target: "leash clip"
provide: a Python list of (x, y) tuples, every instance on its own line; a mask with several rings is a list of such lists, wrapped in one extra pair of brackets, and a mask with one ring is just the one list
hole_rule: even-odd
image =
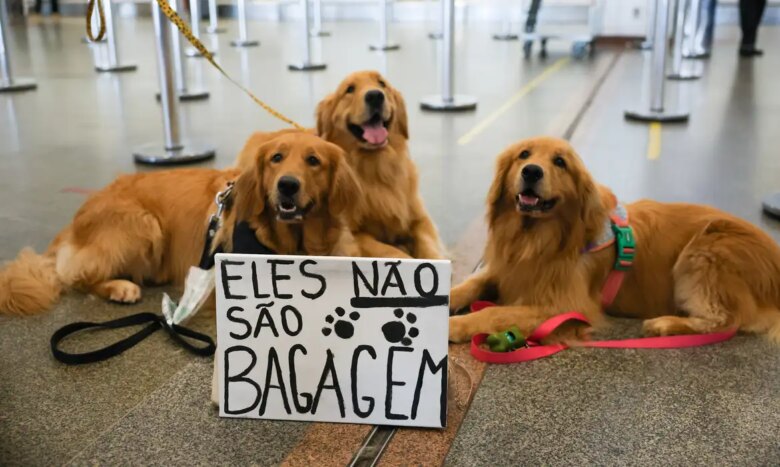
[(209, 235), (213, 237), (216, 233), (216, 231), (220, 224), (222, 215), (227, 205), (229, 204), (234, 185), (234, 181), (229, 181), (226, 188), (222, 191), (218, 192), (215, 197), (215, 202), (217, 209), (215, 213), (210, 216), (209, 221)]

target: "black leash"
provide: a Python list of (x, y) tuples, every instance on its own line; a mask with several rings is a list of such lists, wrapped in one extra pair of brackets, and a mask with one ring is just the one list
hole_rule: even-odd
[[(86, 364), (105, 360), (120, 354), (136, 345), (161, 328), (166, 330), (172, 339), (192, 354), (206, 357), (214, 354), (216, 347), (214, 342), (209, 336), (175, 324), (169, 324), (162, 315), (147, 312), (144, 312), (101, 323), (87, 322), (78, 322), (67, 325), (56, 331), (51, 338), (51, 350), (54, 357), (60, 362), (70, 365)], [(151, 323), (134, 334), (101, 349), (83, 353), (68, 353), (59, 349), (60, 342), (67, 337), (75, 333), (89, 329), (117, 329), (144, 324)], [(185, 337), (205, 343), (205, 346), (197, 346), (187, 341)]]
[[(74, 365), (98, 362), (114, 357), (133, 347), (161, 328), (165, 330), (173, 340), (191, 353), (200, 356), (210, 356), (214, 354), (216, 347), (214, 342), (209, 336), (167, 321), (164, 316), (148, 312), (142, 312), (102, 323), (86, 322), (71, 323), (57, 330), (51, 337), (51, 350), (55, 359), (69, 365)], [(100, 349), (84, 353), (68, 353), (59, 349), (59, 344), (68, 336), (88, 329), (105, 330), (141, 325), (149, 323), (146, 327), (126, 338)], [(221, 218), (224, 210), (230, 208), (232, 201), (233, 182), (229, 182), (227, 188), (216, 195), (217, 212), (210, 217), (199, 264), (200, 269), (211, 269), (214, 265), (214, 255), (223, 251), (221, 246), (212, 252), (212, 243), (221, 224)], [(258, 241), (254, 232), (246, 221), (235, 224), (232, 237), (233, 241), (233, 251), (251, 254), (274, 254), (276, 253)], [(205, 346), (196, 346), (189, 342), (185, 338), (203, 342)]]

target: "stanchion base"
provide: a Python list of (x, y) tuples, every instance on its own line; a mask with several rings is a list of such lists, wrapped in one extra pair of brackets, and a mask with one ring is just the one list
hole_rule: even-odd
[(504, 33), (500, 34), (494, 34), (493, 37), (494, 40), (505, 41), (509, 41), (518, 40), (519, 36), (516, 34), (507, 33)]
[(440, 32), (430, 32), (428, 35), (429, 38), (432, 39), (436, 40), (441, 39), (443, 38), (443, 34)]
[(673, 112), (669, 111), (663, 111), (659, 112), (651, 110), (644, 110), (640, 111), (625, 111), (624, 115), (626, 119), (637, 121), (648, 122), (679, 123), (688, 121), (689, 117), (689, 113), (680, 111)]
[(16, 78), (10, 81), (0, 81), (0, 92), (14, 92), (32, 90), (37, 88), (37, 84), (34, 80), (27, 78)]
[(327, 37), (331, 36), (331, 33), (327, 31), (323, 31), (321, 30), (319, 31), (311, 31), (310, 34), (311, 37)]
[(290, 71), (314, 71), (323, 70), (327, 68), (327, 64), (317, 63), (302, 63), (298, 64), (291, 64), (287, 66)]
[(234, 47), (251, 47), (258, 46), (260, 45), (259, 41), (255, 40), (247, 40), (235, 39), (230, 42), (230, 45)]
[(140, 147), (133, 149), (133, 156), (136, 163), (152, 165), (170, 165), (187, 164), (210, 159), (215, 157), (215, 149), (204, 145), (192, 144), (186, 143), (178, 149), (169, 150), (164, 148), (162, 144), (151, 143)]
[(765, 198), (762, 203), (763, 211), (768, 215), (780, 221), (780, 192), (778, 192)]
[(112, 66), (106, 65), (96, 65), (95, 70), (99, 72), (121, 72), (134, 71), (137, 69), (137, 65), (133, 64), (123, 64), (121, 65)]
[(420, 104), (422, 110), (437, 111), (465, 111), (477, 109), (477, 100), (475, 97), (463, 95), (454, 95), (451, 100), (446, 100), (440, 95), (434, 95), (423, 98)]
[(206, 30), (208, 34), (220, 34), (226, 32), (226, 28), (214, 27), (209, 26)]
[[(178, 99), (183, 102), (190, 101), (207, 99), (209, 96), (209, 92), (204, 89), (195, 87), (197, 88), (192, 89), (188, 89), (183, 92), (177, 92)], [(159, 91), (156, 95), (156, 100), (159, 102), (161, 98)]]
[[(203, 57), (203, 56), (200, 51), (194, 48), (189, 48), (185, 51), (185, 55), (191, 58), (196, 58)], [(210, 50), (206, 50), (213, 55), (215, 55), (218, 53), (214, 50)]]
[(683, 57), (689, 59), (709, 59), (711, 54), (709, 53), (711, 52), (688, 52), (690, 53), (685, 53), (684, 52)]
[(400, 44), (389, 43), (384, 45), (380, 44), (373, 44), (369, 45), (369, 49), (375, 51), (385, 51), (396, 50), (400, 49)]
[(700, 79), (702, 75), (699, 73), (691, 71), (682, 71), (678, 73), (672, 73), (666, 76), (668, 79), (675, 80), (693, 80)]

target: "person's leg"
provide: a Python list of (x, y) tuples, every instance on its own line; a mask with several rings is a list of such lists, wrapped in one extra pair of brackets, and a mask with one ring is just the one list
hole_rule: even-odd
[(35, 2), (33, 10), (35, 14), (40, 14), (42, 11), (42, 0), (35, 0)]
[(740, 21), (742, 32), (742, 40), (740, 46), (740, 55), (749, 57), (753, 56), (762, 55), (762, 51), (756, 48), (756, 42), (757, 32), (766, 4), (766, 0), (740, 0), (739, 4), (740, 16)]

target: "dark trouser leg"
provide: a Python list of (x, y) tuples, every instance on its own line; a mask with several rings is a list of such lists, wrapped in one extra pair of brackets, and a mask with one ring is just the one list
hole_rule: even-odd
[(742, 38), (741, 47), (751, 47), (755, 46), (758, 26), (759, 26), (766, 4), (766, 0), (740, 0), (739, 4), (740, 16), (740, 21), (742, 32)]

